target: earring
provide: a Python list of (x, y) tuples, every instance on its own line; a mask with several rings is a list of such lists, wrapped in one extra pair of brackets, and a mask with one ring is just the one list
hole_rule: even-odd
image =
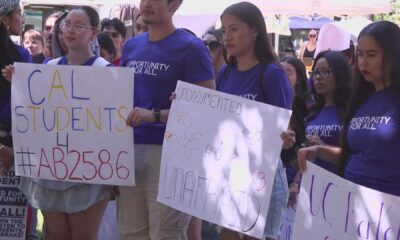
[(9, 25), (6, 25), (6, 30), (9, 31), (10, 27)]

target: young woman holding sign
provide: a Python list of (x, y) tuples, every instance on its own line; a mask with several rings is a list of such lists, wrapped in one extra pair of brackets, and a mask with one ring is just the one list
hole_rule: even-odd
[[(242, 2), (230, 6), (225, 10), (221, 16), (223, 35), (223, 39), (229, 59), (225, 56), (227, 60), (228, 64), (219, 71), (217, 89), (223, 92), (248, 97), (253, 100), (266, 103), (280, 107), (290, 109), (293, 96), (293, 92), (286, 74), (277, 61), (274, 53), (268, 39), (264, 19), (259, 9), (253, 4), (246, 2)], [(264, 235), (268, 239), (276, 239), (279, 235), (280, 220), (287, 202), (288, 194), (288, 189), (285, 171), (282, 166), (281, 160), (279, 160), (274, 182)], [(224, 229), (222, 233), (223, 239), (240, 239), (239, 233)], [(291, 147), (294, 142), (294, 137), (284, 133), (285, 147)], [(245, 239), (251, 239), (247, 235)]]
[[(311, 71), (312, 87), (311, 91), (316, 103), (306, 121), (306, 127), (305, 131), (306, 137), (305, 146), (324, 145), (338, 146), (341, 125), (343, 120), (345, 109), (348, 102), (350, 91), (350, 83), (352, 80), (352, 69), (347, 57), (341, 52), (329, 51), (319, 52), (316, 58)], [(329, 171), (337, 174), (337, 168), (331, 163), (316, 158), (315, 163)]]
[[(35, 207), (41, 209), (46, 223), (46, 239), (67, 240), (74, 239), (96, 240), (98, 230), (103, 214), (105, 208), (111, 196), (110, 192), (102, 185), (74, 183), (39, 179), (27, 178), (22, 177), (21, 180), (20, 189), (26, 196), (30, 204)], [(99, 17), (96, 11), (89, 7), (83, 6), (69, 12), (65, 19), (60, 25), (62, 30), (65, 43), (68, 49), (68, 54), (60, 58), (49, 61), (48, 64), (68, 65), (99, 66), (106, 66), (111, 65), (107, 61), (100, 57), (94, 55), (90, 49), (92, 41), (98, 32)], [(10, 76), (12, 71), (8, 70), (6, 75)]]
[(400, 27), (390, 22), (383, 21), (373, 23), (364, 28), (359, 35), (355, 70), (356, 74), (355, 82), (350, 101), (344, 120), (344, 124), (341, 135), (341, 147), (333, 147), (317, 145), (299, 150), (298, 155), (299, 168), (304, 171), (306, 167), (306, 160), (316, 157), (337, 163), (341, 174), (349, 181), (389, 194), (400, 196), (400, 166), (397, 153), (400, 146), (400, 63), (397, 59), (400, 59)]
[[(9, 1), (0, 1), (0, 54), (1, 52), (0, 61), (0, 68), (3, 72), (0, 76), (0, 143), (5, 145), (11, 147), (12, 143), (11, 130), (11, 75), (7, 73), (12, 69), (11, 65), (15, 62), (31, 62), (31, 57), (28, 51), (21, 46), (14, 44), (10, 37), (10, 35), (20, 36), (23, 22), (22, 10), (19, 5), (19, 0), (11, 0)], [(2, 162), (9, 167), (13, 164)]]

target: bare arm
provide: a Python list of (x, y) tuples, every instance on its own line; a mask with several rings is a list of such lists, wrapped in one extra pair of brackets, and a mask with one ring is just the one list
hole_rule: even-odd
[(331, 162), (335, 164), (337, 164), (341, 154), (341, 149), (342, 148), (325, 145), (317, 145), (313, 146), (304, 148), (298, 150), (297, 157), (298, 165), (301, 172), (305, 171), (307, 167), (306, 164), (306, 160), (317, 158)]
[[(128, 117), (126, 123), (131, 126), (138, 126), (145, 122), (155, 122), (155, 116), (152, 110), (136, 107), (131, 111), (131, 112)], [(196, 85), (212, 89), (215, 89), (215, 82), (213, 79), (209, 79), (211, 80), (202, 81), (195, 84)], [(168, 119), (170, 109), (162, 109), (160, 112), (160, 122), (166, 123)]]
[(209, 79), (211, 80), (208, 80), (196, 83), (194, 84), (196, 85), (212, 89), (215, 89), (216, 87), (215, 80), (213, 79)]

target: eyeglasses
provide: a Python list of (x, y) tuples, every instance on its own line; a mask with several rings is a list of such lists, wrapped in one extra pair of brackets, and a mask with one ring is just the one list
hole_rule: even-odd
[(318, 70), (310, 71), (309, 74), (311, 78), (316, 78), (318, 74), (322, 78), (326, 78), (333, 72), (329, 69), (320, 69), (322, 70)]
[(308, 36), (311, 38), (314, 38), (318, 35), (314, 34), (309, 34)]
[(104, 31), (104, 33), (105, 33), (111, 37), (114, 38), (116, 38), (121, 34), (117, 32)]
[(210, 51), (214, 51), (220, 47), (221, 43), (220, 43), (217, 41), (209, 41), (211, 42), (204, 41), (204, 44), (208, 47)]
[(91, 26), (77, 25), (72, 25), (72, 24), (68, 22), (64, 22), (60, 24), (60, 29), (64, 32), (72, 31), (76, 33), (82, 33), (85, 29), (89, 28), (91, 29), (95, 28)]
[(50, 32), (52, 30), (52, 26), (45, 26), (44, 30)]

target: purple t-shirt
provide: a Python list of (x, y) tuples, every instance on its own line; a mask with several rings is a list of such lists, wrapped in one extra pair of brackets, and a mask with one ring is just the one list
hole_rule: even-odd
[[(127, 40), (122, 52), (122, 67), (132, 67), (135, 73), (134, 88), (134, 106), (149, 109), (157, 108), (162, 109), (170, 109), (171, 103), (170, 99), (171, 93), (175, 91), (176, 85), (178, 80), (193, 83), (214, 79), (213, 69), (210, 55), (204, 43), (198, 38), (182, 30), (178, 29), (162, 40), (153, 42), (148, 39), (149, 37), (148, 32)], [(161, 123), (146, 123), (134, 128), (134, 137), (135, 143), (142, 144), (154, 144), (161, 145), (163, 141), (165, 130), (165, 124)]]
[[(92, 57), (80, 66), (92, 66), (95, 61), (100, 57), (98, 56), (94, 56)], [(64, 56), (58, 61), (57, 65), (69, 65), (68, 62), (68, 60), (66, 56)], [(105, 66), (112, 66), (114, 65), (110, 63)]]
[[(11, 124), (11, 90), (9, 91), (5, 91), (1, 94), (0, 95), (0, 124)], [(31, 55), (29, 53), (26, 49), (18, 45), (16, 45), (17, 50), (21, 57), (23, 63), (31, 63), (32, 61)]]
[[(306, 136), (318, 136), (325, 143), (329, 145), (335, 146), (339, 146), (339, 141), (340, 131), (341, 127), (340, 120), (337, 114), (337, 108), (334, 106), (328, 106), (330, 107), (325, 107), (317, 114), (311, 117), (306, 124), (306, 128), (305, 130)], [(336, 173), (338, 172), (337, 167), (333, 164), (329, 162), (316, 158), (314, 163), (331, 172)]]
[(269, 64), (264, 71), (262, 79), (263, 83), (260, 83), (260, 76), (263, 65), (264, 64), (260, 63), (249, 69), (244, 71), (239, 71), (235, 66), (231, 67), (225, 66), (220, 69), (218, 77), (219, 80), (217, 90), (223, 92), (243, 97), (248, 99), (266, 103), (272, 105), (288, 109), (291, 109), (293, 96), (293, 92), (286, 74), (280, 66), (274, 63)]
[(398, 196), (400, 196), (400, 159), (398, 153), (400, 146), (400, 95), (392, 86), (375, 93), (358, 109), (350, 123), (347, 136), (351, 154), (345, 170), (345, 178), (355, 183), (383, 192)]

